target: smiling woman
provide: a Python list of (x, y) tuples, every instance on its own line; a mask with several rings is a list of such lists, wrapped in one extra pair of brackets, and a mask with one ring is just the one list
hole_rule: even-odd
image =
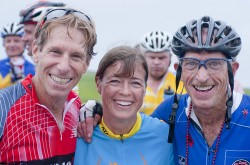
[[(142, 104), (146, 89), (146, 83), (148, 76), (148, 69), (146, 61), (140, 50), (126, 46), (120, 46), (112, 49), (106, 53), (99, 64), (95, 79), (98, 91), (101, 96), (103, 105), (103, 116), (101, 121), (94, 131), (93, 142), (89, 144), (84, 142), (83, 139), (78, 139), (74, 165), (86, 164), (135, 164), (139, 165), (150, 164), (173, 164), (172, 145), (167, 143), (168, 125), (146, 115), (138, 113), (139, 110)], [(116, 152), (106, 152), (111, 149)], [(151, 152), (156, 145), (154, 152)], [(127, 156), (127, 160), (123, 158)]]

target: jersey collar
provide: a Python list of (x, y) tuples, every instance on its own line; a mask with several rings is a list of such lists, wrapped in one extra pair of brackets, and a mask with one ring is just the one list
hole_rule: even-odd
[(103, 117), (100, 124), (99, 125), (100, 130), (105, 134), (110, 137), (113, 138), (121, 140), (128, 138), (132, 136), (139, 131), (141, 127), (142, 121), (141, 115), (138, 113), (137, 112), (137, 117), (135, 125), (133, 127), (130, 132), (126, 134), (122, 134), (118, 135), (113, 133), (105, 124), (103, 120)]

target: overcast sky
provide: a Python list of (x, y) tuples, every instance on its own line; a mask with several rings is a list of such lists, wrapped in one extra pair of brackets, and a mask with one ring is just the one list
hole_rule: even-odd
[[(241, 37), (243, 45), (240, 53), (237, 59), (240, 63), (240, 67), (237, 73), (236, 77), (244, 87), (250, 87), (250, 74), (246, 72), (250, 71), (250, 1), (248, 0), (171, 0), (173, 1), (165, 0), (60, 0), (53, 0), (57, 2), (63, 2), (72, 7), (79, 9), (92, 17), (96, 24), (98, 38), (98, 42), (95, 49), (98, 53), (91, 62), (89, 70), (94, 71), (97, 69), (98, 64), (104, 53), (112, 47), (124, 44), (133, 45), (140, 41), (142, 37), (146, 32), (158, 29), (167, 31), (173, 34), (179, 27), (184, 25), (189, 21), (193, 19), (198, 19), (205, 15), (210, 15), (216, 20), (222, 20), (234, 27)], [(36, 2), (36, 0), (8, 0), (1, 3), (0, 11), (1, 17), (0, 25), (1, 29), (6, 24), (19, 19), (19, 11), (31, 3)], [(0, 59), (5, 57), (5, 50), (0, 46)]]

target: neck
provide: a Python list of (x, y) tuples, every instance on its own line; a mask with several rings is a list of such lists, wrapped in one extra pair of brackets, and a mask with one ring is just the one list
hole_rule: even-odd
[[(123, 128), (121, 125), (117, 126), (114, 121), (106, 120), (105, 113), (104, 113), (103, 117), (99, 126), (103, 133), (112, 138), (118, 139), (123, 141), (123, 140), (132, 136), (140, 130), (142, 122), (142, 119), (139, 113), (136, 114), (136, 118), (135, 121), (131, 121), (125, 122), (131, 125), (128, 127), (124, 125), (125, 123), (123, 121)], [(112, 122), (112, 127), (111, 125)], [(117, 122), (116, 124), (118, 124)]]
[(108, 129), (113, 133), (117, 135), (124, 134), (128, 134), (131, 130), (135, 124), (136, 122), (137, 117), (136, 119), (136, 117), (130, 120), (128, 118), (127, 120), (113, 119), (109, 120), (111, 119), (105, 117), (105, 114), (103, 114), (103, 121)]
[(37, 97), (39, 104), (44, 105), (53, 115), (57, 120), (58, 122), (62, 122), (63, 119), (64, 105), (67, 98), (52, 97), (48, 95), (45, 91), (43, 87), (39, 87), (37, 77), (34, 77), (32, 80), (34, 88), (36, 92)]
[(219, 125), (220, 125), (221, 121), (223, 121), (225, 117), (226, 111), (227, 110), (226, 106), (219, 108), (214, 108), (213, 110), (209, 109), (196, 109), (194, 105), (193, 111), (194, 110), (196, 116), (200, 123), (202, 127), (215, 127)]
[(149, 78), (147, 82), (148, 86), (155, 92), (153, 93), (157, 93), (159, 87), (162, 82), (162, 81), (164, 77), (164, 76), (160, 78), (157, 79), (157, 78), (150, 76), (149, 77)]
[(213, 146), (212, 145), (218, 136), (221, 132), (221, 128), (222, 128), (225, 122), (225, 119), (226, 107), (222, 108), (215, 108), (215, 109), (211, 111), (212, 110), (208, 111), (211, 113), (204, 113), (202, 112), (207, 112), (208, 110), (201, 109), (197, 110), (194, 106), (194, 109), (193, 109), (201, 126), (202, 130), (201, 130), (209, 146)]

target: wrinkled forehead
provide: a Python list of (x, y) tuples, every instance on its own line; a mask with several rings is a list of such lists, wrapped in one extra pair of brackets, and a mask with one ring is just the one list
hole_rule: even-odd
[(226, 58), (226, 57), (222, 52), (218, 51), (213, 51), (202, 50), (198, 51), (187, 51), (184, 55), (183, 57), (187, 58), (188, 57), (200, 59), (202, 60), (212, 58)]

